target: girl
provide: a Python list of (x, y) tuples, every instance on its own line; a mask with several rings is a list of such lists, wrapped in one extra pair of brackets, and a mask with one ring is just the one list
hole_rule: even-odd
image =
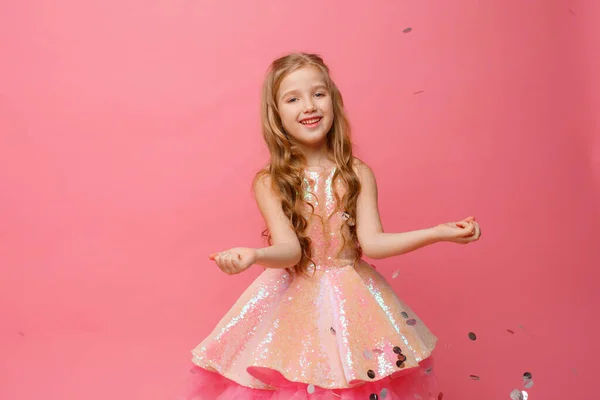
[(262, 131), (270, 153), (269, 165), (257, 174), (254, 184), (256, 201), (267, 226), (268, 248), (237, 247), (211, 255), (217, 266), (227, 274), (239, 274), (256, 263), (266, 270), (254, 281), (208, 337), (192, 351), (194, 388), (189, 398), (194, 399), (412, 399), (438, 399), (430, 356), (437, 340), (411, 309), (398, 299), (389, 285), (375, 269), (361, 259), (362, 255), (377, 259), (395, 256), (441, 241), (465, 244), (480, 239), (481, 232), (473, 217), (407, 233), (384, 233), (379, 217), (376, 182), (371, 169), (352, 155), (349, 123), (344, 110), (342, 97), (322, 59), (318, 55), (301, 53), (288, 55), (273, 62), (264, 83), (262, 98)]

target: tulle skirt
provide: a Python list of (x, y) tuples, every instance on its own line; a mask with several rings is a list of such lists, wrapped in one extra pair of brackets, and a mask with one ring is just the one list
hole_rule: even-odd
[(277, 387), (272, 390), (250, 388), (238, 384), (216, 373), (208, 371), (194, 365), (191, 370), (185, 400), (350, 400), (354, 399), (371, 400), (435, 400), (442, 399), (442, 395), (439, 391), (433, 368), (433, 359), (430, 357), (420, 363), (418, 367), (409, 369), (373, 382), (368, 382), (356, 387), (341, 389), (324, 389), (301, 383), (280, 380)]

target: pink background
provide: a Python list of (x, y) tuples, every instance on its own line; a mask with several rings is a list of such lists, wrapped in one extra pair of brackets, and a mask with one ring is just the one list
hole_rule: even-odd
[[(379, 181), (382, 219), (388, 232), (419, 228), (475, 214), (483, 226), (483, 241), (464, 247), (442, 244), (376, 265), (439, 338), (437, 370), (445, 400), (508, 399), (512, 389), (522, 387), (522, 373), (534, 374), (529, 400), (588, 399), (596, 397), (599, 287), (600, 121), (600, 6), (596, 0), (472, 0), (425, 2), (401, 1), (356, 2), (338, 1), (127, 0), (98, 2), (22, 0), (0, 4), (0, 354), (0, 399), (14, 400), (176, 399), (189, 371), (190, 349), (204, 338), (261, 268), (233, 277), (224, 276), (206, 257), (211, 252), (235, 245), (261, 245), (262, 223), (250, 193), (251, 176), (266, 159), (258, 121), (259, 87), (269, 61), (283, 53), (301, 49), (323, 54), (345, 96), (353, 127), (357, 154), (373, 167)], [(479, 336), (475, 343), (467, 338), (470, 330)]]

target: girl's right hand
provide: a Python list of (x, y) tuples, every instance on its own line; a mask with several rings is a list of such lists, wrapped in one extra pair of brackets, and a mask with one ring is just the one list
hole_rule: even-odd
[(445, 241), (462, 244), (466, 244), (478, 240), (481, 236), (481, 230), (478, 223), (476, 222), (474, 217), (469, 217), (465, 219), (457, 222), (452, 222), (438, 225), (436, 228), (437, 234), (441, 241)]
[(256, 249), (250, 248), (233, 248), (222, 252), (214, 253), (209, 256), (210, 259), (215, 261), (218, 267), (224, 272), (229, 275), (239, 274), (254, 264), (257, 258)]

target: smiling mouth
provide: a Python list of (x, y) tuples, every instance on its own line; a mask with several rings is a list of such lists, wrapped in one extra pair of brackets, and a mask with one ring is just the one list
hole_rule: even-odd
[(321, 117), (316, 117), (314, 118), (301, 120), (300, 123), (304, 125), (308, 125), (308, 126), (317, 124), (323, 118)]

